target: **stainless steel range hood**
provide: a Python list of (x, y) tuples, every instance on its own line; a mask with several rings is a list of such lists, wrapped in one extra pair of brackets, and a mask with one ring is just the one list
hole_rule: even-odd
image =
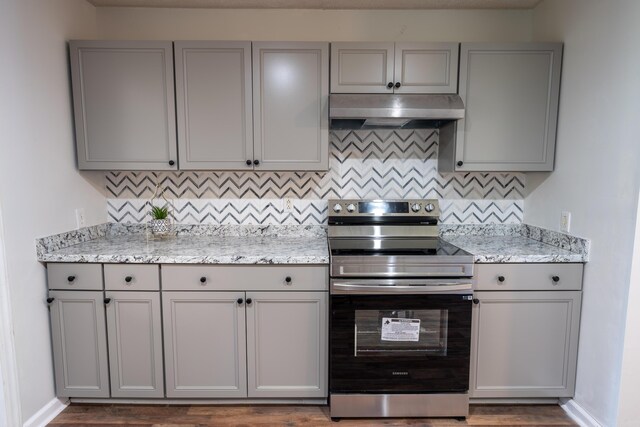
[(458, 95), (390, 94), (331, 94), (329, 114), (332, 129), (401, 128), (438, 128), (446, 123), (464, 118), (465, 114), (463, 101)]

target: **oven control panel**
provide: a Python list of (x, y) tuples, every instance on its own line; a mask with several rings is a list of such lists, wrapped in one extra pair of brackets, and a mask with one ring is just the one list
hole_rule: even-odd
[(329, 212), (328, 217), (390, 217), (399, 216), (404, 217), (411, 216), (436, 218), (440, 216), (440, 211), (437, 199), (414, 199), (392, 200), (373, 200), (351, 199), (330, 199), (328, 203)]

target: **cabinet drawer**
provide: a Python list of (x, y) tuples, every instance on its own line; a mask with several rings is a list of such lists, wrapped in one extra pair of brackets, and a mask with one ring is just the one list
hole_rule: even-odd
[(256, 290), (287, 290), (298, 291), (317, 290), (324, 291), (328, 289), (328, 268), (323, 266), (205, 266), (163, 265), (161, 274), (163, 290), (241, 290), (245, 291)]
[(132, 290), (139, 291), (144, 290), (155, 291), (159, 290), (159, 265), (142, 265), (120, 264), (104, 265), (105, 281), (105, 286), (106, 290)]
[(476, 264), (476, 279), (475, 290), (581, 290), (583, 265), (581, 264), (549, 263), (545, 264)]
[(47, 265), (48, 277), (48, 288), (52, 290), (103, 290), (102, 271), (102, 264), (72, 263), (50, 263)]

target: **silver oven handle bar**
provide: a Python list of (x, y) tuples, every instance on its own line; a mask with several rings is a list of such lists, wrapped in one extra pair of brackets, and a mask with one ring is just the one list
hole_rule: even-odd
[(412, 294), (468, 294), (472, 292), (472, 283), (450, 282), (439, 282), (435, 284), (418, 283), (414, 285), (399, 285), (391, 283), (380, 283), (374, 284), (347, 282), (331, 282), (331, 294), (358, 294), (362, 295), (371, 294), (394, 294), (401, 293), (409, 295)]

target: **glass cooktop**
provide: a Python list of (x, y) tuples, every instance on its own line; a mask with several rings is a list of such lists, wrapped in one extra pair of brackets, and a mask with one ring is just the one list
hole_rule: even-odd
[(334, 238), (329, 240), (329, 245), (332, 256), (396, 256), (405, 255), (428, 256), (471, 256), (468, 252), (438, 238), (418, 238), (414, 239), (402, 238)]

